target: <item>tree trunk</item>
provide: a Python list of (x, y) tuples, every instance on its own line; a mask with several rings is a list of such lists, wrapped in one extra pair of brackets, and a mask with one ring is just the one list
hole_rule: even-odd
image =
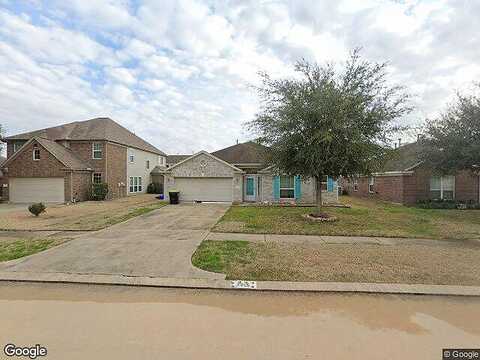
[(320, 176), (315, 178), (316, 196), (316, 215), (320, 215), (322, 211), (322, 182), (323, 176)]

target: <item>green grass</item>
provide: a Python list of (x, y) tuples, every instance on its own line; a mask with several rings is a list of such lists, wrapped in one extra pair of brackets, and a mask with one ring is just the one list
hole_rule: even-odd
[(220, 242), (207, 240), (202, 242), (195, 252), (192, 257), (192, 264), (197, 267), (211, 272), (224, 273), (228, 271), (232, 263), (240, 263), (248, 262), (254, 255), (249, 242), (245, 241), (230, 241)]
[(44, 239), (26, 239), (4, 240), (0, 240), (0, 261), (4, 261), (13, 260), (40, 252), (64, 242), (65, 241), (61, 239), (48, 238)]
[(130, 219), (139, 216), (144, 215), (162, 207), (167, 205), (167, 202), (158, 202), (151, 205), (143, 207), (136, 208), (132, 210), (125, 214), (119, 215), (121, 216), (106, 217), (104, 222), (97, 226), (103, 227), (107, 227)]
[(192, 257), (193, 265), (203, 270), (226, 274), (226, 279), (236, 279), (266, 281), (314, 281), (337, 282), (357, 282), (466, 285), (480, 285), (480, 264), (478, 260), (480, 253), (480, 244), (473, 242), (423, 242), (393, 245), (359, 244), (292, 243), (278, 242), (214, 241), (203, 241)]
[(351, 208), (324, 208), (324, 211), (337, 217), (339, 221), (328, 223), (323, 223), (305, 219), (302, 215), (312, 212), (314, 208), (306, 207), (248, 206), (232, 206), (215, 227), (213, 231), (222, 232), (321, 235), (360, 236), (377, 236), (446, 239), (480, 239), (480, 210), (461, 210), (421, 209), (372, 200), (349, 197), (341, 197), (342, 202), (351, 204)]

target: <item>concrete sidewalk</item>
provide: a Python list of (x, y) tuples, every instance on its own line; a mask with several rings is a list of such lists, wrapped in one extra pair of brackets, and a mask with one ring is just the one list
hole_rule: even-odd
[(447, 243), (473, 242), (477, 244), (480, 243), (478, 240), (441, 240), (431, 239), (409, 238), (368, 237), (356, 236), (333, 236), (301, 235), (288, 235), (266, 234), (232, 233), (228, 233), (210, 232), (205, 239), (208, 240), (220, 241), (235, 240), (241, 240), (253, 242), (263, 242), (267, 241), (274, 242), (303, 243), (338, 244), (366, 244), (389, 245), (439, 245)]
[(317, 282), (299, 282), (265, 281), (251, 282), (255, 284), (255, 289), (238, 289), (233, 286), (233, 281), (211, 278), (171, 278), (115, 275), (87, 274), (51, 273), (0, 272), (0, 281), (13, 282), (69, 283), (76, 284), (111, 285), (182, 288), (205, 289), (264, 291), (288, 291), (321, 292), (365, 293), (380, 294), (403, 294), (426, 295), (459, 296), (480, 296), (480, 287), (474, 286), (432, 285), (416, 284), (359, 283)]

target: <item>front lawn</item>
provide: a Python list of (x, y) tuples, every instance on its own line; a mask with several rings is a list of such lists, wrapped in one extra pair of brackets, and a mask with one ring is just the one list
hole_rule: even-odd
[(352, 208), (325, 208), (325, 212), (337, 217), (339, 221), (330, 223), (322, 223), (304, 219), (302, 215), (312, 212), (314, 208), (304, 207), (252, 206), (232, 206), (215, 227), (213, 231), (220, 232), (287, 234), (331, 235), (356, 236), (377, 236), (445, 239), (480, 239), (480, 210), (454, 210), (422, 209), (397, 205), (385, 202), (351, 197), (341, 197), (342, 202), (350, 204)]
[(226, 274), (226, 279), (236, 279), (264, 281), (310, 281), (333, 282), (361, 282), (460, 285), (480, 285), (480, 244), (473, 242), (464, 243), (440, 242), (433, 242), (429, 245), (421, 244), (397, 245), (337, 244), (308, 243), (302, 244), (267, 242), (227, 241), (207, 241), (202, 242), (192, 257), (192, 264), (204, 270)]
[(81, 202), (74, 205), (59, 205), (47, 206), (46, 212), (35, 218), (27, 209), (27, 206), (23, 209), (2, 213), (0, 217), (0, 230), (76, 230), (80, 231), (91, 230), (98, 230), (143, 214), (150, 212), (166, 205), (168, 203), (159, 201), (154, 195), (147, 194), (141, 195), (131, 196), (119, 199), (107, 201), (93, 201)]
[(66, 241), (68, 239), (56, 238), (51, 238), (28, 238), (16, 239), (0, 238), (0, 262), (5, 261), (12, 260), (37, 253), (58, 245)]

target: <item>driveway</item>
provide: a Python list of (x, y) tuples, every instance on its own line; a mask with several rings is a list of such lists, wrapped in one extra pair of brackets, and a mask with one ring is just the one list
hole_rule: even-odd
[(191, 265), (191, 256), (199, 244), (207, 235), (209, 230), (228, 209), (230, 205), (220, 204), (183, 204), (179, 205), (169, 205), (142, 216), (97, 232), (91, 232), (77, 237), (71, 241), (41, 253), (22, 259), (8, 262), (0, 266), (0, 271), (43, 272), (52, 272), (90, 274), (111, 274), (133, 276), (206, 278), (223, 278), (225, 275), (209, 273), (195, 268)]

